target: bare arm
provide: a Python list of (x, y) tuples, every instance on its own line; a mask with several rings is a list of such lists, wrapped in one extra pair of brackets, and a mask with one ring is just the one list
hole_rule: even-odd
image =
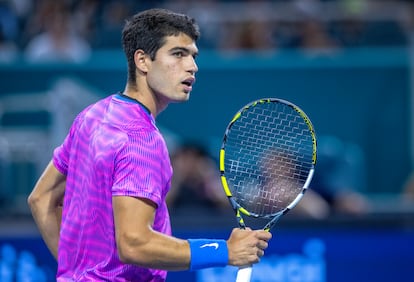
[[(119, 255), (121, 260), (125, 263), (135, 264), (150, 268), (155, 268), (169, 270), (183, 270), (189, 268), (191, 255), (190, 248), (188, 241), (165, 235), (152, 229), (155, 211), (155, 205), (149, 200), (121, 196), (113, 197), (113, 205), (115, 222), (116, 240)], [(229, 256), (229, 264), (237, 266), (247, 265), (258, 262), (260, 257), (263, 256), (263, 250), (268, 246), (267, 242), (271, 237), (270, 233), (262, 230), (258, 231), (244, 230), (235, 228), (227, 241)]]
[(33, 190), (28, 198), (28, 203), (32, 213), (33, 217), (46, 244), (53, 256), (57, 259), (57, 255), (59, 236), (62, 208), (63, 199), (66, 183), (66, 177), (57, 170), (51, 162), (50, 162), (37, 182)]
[(119, 255), (121, 260), (126, 263), (135, 264), (150, 268), (157, 268), (169, 270), (182, 270), (188, 268), (190, 260), (190, 249), (187, 241), (165, 235), (152, 229), (155, 212), (155, 205), (149, 200), (130, 197), (118, 196), (113, 197), (113, 204), (115, 224), (116, 240)]

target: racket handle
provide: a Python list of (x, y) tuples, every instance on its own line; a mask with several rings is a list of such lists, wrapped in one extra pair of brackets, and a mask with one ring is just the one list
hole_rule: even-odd
[(238, 269), (237, 275), (236, 282), (250, 282), (251, 275), (252, 271), (252, 267), (250, 266), (245, 266)]

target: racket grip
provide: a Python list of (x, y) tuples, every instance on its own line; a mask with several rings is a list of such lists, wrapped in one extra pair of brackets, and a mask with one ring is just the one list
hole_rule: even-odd
[(251, 275), (252, 271), (252, 266), (245, 266), (238, 269), (237, 275), (236, 282), (250, 282)]

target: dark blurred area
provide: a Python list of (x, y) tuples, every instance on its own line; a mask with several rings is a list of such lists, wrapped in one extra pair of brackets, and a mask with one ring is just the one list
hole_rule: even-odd
[[(42, 65), (50, 63), (65, 64), (78, 64), (90, 65), (91, 59), (99, 53), (104, 60), (106, 54), (117, 54), (121, 50), (120, 35), (125, 19), (138, 11), (152, 7), (163, 7), (188, 14), (196, 18), (202, 31), (202, 36), (198, 44), (200, 49), (210, 54), (215, 53), (219, 57), (231, 58), (240, 54), (248, 53), (271, 58), (295, 50), (312, 58), (326, 57), (331, 58), (339, 57), (346, 50), (367, 50), (366, 54), (373, 53), (377, 50), (386, 50), (380, 54), (393, 54), (397, 50), (411, 50), (411, 37), (414, 27), (413, 21), (414, 5), (409, 1), (298, 0), (294, 1), (227, 1), (207, 0), (194, 2), (182, 0), (172, 1), (149, 1), (43, 0), (39, 1), (23, 0), (2, 0), (0, 4), (0, 60), (5, 68), (28, 64)], [(348, 179), (348, 190), (366, 191), (365, 151), (359, 144), (354, 144), (354, 153), (339, 153), (342, 142), (350, 142), (341, 136), (335, 136), (335, 132), (326, 131), (322, 134), (334, 137), (323, 139), (320, 166), (328, 165), (332, 170), (332, 162), (343, 162), (342, 167), (330, 174), (333, 179), (315, 181), (320, 186), (315, 189), (332, 205), (334, 201), (332, 191), (328, 184)], [(23, 107), (15, 112), (6, 110), (8, 103), (12, 105), (16, 104), (8, 94), (19, 90), (8, 90), (14, 86), (4, 85), (2, 92), (3, 102), (2, 123), (12, 125), (25, 120), (30, 123), (54, 123), (53, 117), (49, 117), (47, 108), (41, 109), (39, 99), (32, 95), (27, 98), (35, 100), (41, 113), (35, 116)], [(343, 165), (351, 158), (358, 159), (354, 167)], [(27, 79), (23, 71), (19, 79)], [(71, 116), (66, 116), (66, 123), (70, 123)], [(7, 182), (7, 176), (2, 176), (3, 182)], [(7, 175), (8, 168), (4, 168), (3, 174)], [(359, 67), (357, 58), (354, 67)], [(345, 175), (340, 175), (340, 170), (344, 170)], [(7, 149), (3, 157), (7, 158)], [(360, 202), (356, 199), (355, 206)], [(23, 100), (22, 104), (28, 104)]]
[[(376, 50), (385, 50), (382, 54), (393, 53), (397, 50), (410, 50), (414, 7), (410, 1), (354, 1), (350, 0), (334, 1), (301, 0), (293, 1), (219, 1), (215, 0), (193, 1), (149, 1), (43, 0), (39, 1), (23, 0), (2, 0), (0, 4), (0, 59), (5, 67), (28, 64), (32, 67), (49, 63), (90, 65), (91, 59), (98, 54), (116, 54), (120, 52), (120, 35), (125, 19), (138, 11), (152, 7), (163, 7), (188, 14), (196, 18), (200, 25), (202, 36), (198, 44), (201, 50), (226, 58), (248, 53), (263, 56), (276, 56), (294, 50), (313, 58), (340, 56), (346, 50)], [(335, 212), (362, 213), (369, 210), (369, 204), (363, 196), (363, 192), (377, 192), (367, 187), (371, 175), (366, 171), (370, 161), (361, 145), (327, 130), (322, 132), (326, 137), (321, 142), (319, 169), (314, 180), (314, 189)], [(54, 124), (56, 117), (48, 116), (49, 109), (41, 106), (49, 101), (40, 102), (33, 94), (26, 97), (35, 101), (29, 107), (27, 101), (17, 102), (18, 96), (5, 95), (19, 90), (6, 90), (14, 87), (5, 85), (2, 91), (3, 103), (2, 124), (10, 126), (16, 123)], [(15, 169), (3, 163), (1, 201), (6, 204), (14, 190), (7, 183), (9, 177), (17, 178)], [(67, 116), (60, 115), (68, 126), (72, 117), (69, 112)], [(89, 100), (85, 98), (85, 102), (72, 109), (75, 113)], [(37, 116), (27, 109), (37, 105)], [(215, 157), (211, 145), (207, 144), (206, 150)], [(9, 153), (4, 146), (3, 158), (7, 159)], [(7, 111), (15, 104), (19, 104), (19, 109)], [(400, 193), (404, 181), (396, 184)], [(19, 79), (27, 79), (23, 70)], [(407, 181), (410, 174), (404, 171)], [(357, 58), (354, 66), (359, 67)], [(30, 174), (30, 166), (25, 170)], [(3, 142), (10, 143), (6, 137)], [(23, 158), (28, 154), (23, 152)], [(346, 146), (354, 148), (348, 150)]]
[[(54, 147), (62, 141), (75, 115), (85, 106), (102, 97), (121, 90), (126, 80), (126, 63), (121, 48), (121, 32), (126, 18), (146, 8), (162, 7), (192, 15), (199, 23), (202, 35), (198, 43), (200, 51), (197, 83), (189, 103), (173, 105), (160, 116), (157, 122), (167, 141), (175, 174), (168, 200), (175, 230), (184, 236), (215, 232), (222, 234), (236, 226), (233, 212), (221, 187), (218, 160), (221, 139), (228, 121), (237, 110), (251, 100), (268, 96), (289, 100), (300, 106), (309, 116), (314, 124), (318, 139), (318, 162), (310, 188), (298, 206), (282, 219), (275, 233), (295, 246), (311, 237), (318, 237), (326, 248), (325, 265), (317, 264), (325, 280), (288, 279), (279, 272), (279, 278), (258, 281), (349, 281), (348, 276), (338, 277), (333, 274), (347, 272), (335, 266), (354, 262), (350, 251), (358, 241), (368, 247), (361, 249), (361, 263), (372, 269), (391, 269), (379, 281), (404, 281), (406, 274), (394, 275), (400, 270), (407, 270), (406, 260), (414, 259), (403, 246), (392, 249), (392, 241), (404, 242), (413, 238), (414, 222), (414, 195), (413, 64), (414, 4), (410, 1), (350, 0), (259, 0), (241, 1), (231, 0), (121, 1), (101, 0), (0, 0), (0, 281), (47, 281), (54, 270), (46, 267), (30, 280), (19, 279), (9, 280), (2, 270), (17, 262), (24, 266), (54, 265), (44, 248), (33, 249), (32, 240), (41, 243), (27, 207), (26, 198), (50, 157)], [(404, 258), (397, 261), (378, 262), (371, 236), (376, 237), (389, 257)], [(207, 273), (192, 280), (177, 276), (172, 281), (228, 281), (212, 279), (217, 273)], [(302, 251), (312, 259), (323, 253), (320, 244), (312, 241), (313, 252)], [(286, 246), (276, 245), (269, 253), (290, 252)], [(268, 266), (271, 270), (280, 261), (272, 257)], [(252, 227), (261, 227), (264, 222), (248, 221)], [(26, 273), (37, 273), (38, 269), (25, 268)], [(335, 253), (328, 251), (343, 243)], [(21, 243), (18, 238), (30, 239)]]
[[(134, 1), (128, 0), (118, 1), (102, 0), (42, 0), (38, 1), (24, 0), (1, 0), (0, 5), (0, 49), (5, 61), (11, 60), (16, 53), (23, 52), (29, 60), (47, 60), (56, 59), (77, 61), (86, 59), (92, 50), (120, 48), (120, 33), (126, 18), (138, 11), (152, 7), (163, 7), (188, 14), (196, 18), (200, 25), (203, 34), (198, 47), (219, 50), (258, 50), (262, 52), (294, 48), (313, 49), (329, 53), (337, 49), (359, 47), (397, 47), (408, 46), (412, 29), (412, 5), (410, 1), (324, 0), (266, 1), (262, 0), (248, 1), (220, 1), (214, 0), (192, 1), (179, 0), (175, 1)], [(42, 48), (50, 50), (41, 52)]]

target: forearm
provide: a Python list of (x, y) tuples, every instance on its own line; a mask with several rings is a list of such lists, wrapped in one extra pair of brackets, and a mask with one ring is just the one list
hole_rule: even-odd
[(118, 249), (121, 260), (126, 263), (139, 265), (144, 267), (169, 270), (183, 270), (189, 268), (190, 258), (190, 250), (188, 241), (168, 236), (150, 229), (143, 237), (142, 234), (134, 236), (130, 234), (119, 240)]
[(43, 239), (48, 248), (54, 257), (57, 259), (58, 247), (60, 226), (61, 208), (57, 207), (53, 209), (42, 207), (41, 202), (33, 202), (29, 204), (33, 217)]
[(63, 198), (66, 184), (66, 180), (65, 176), (59, 173), (51, 162), (49, 164), (35, 186), (28, 198), (28, 204), (31, 210), (33, 217), (46, 244), (54, 257), (57, 258), (57, 251), (58, 247), (62, 206)]
[(227, 243), (223, 240), (184, 240), (164, 234), (153, 229), (155, 205), (149, 200), (140, 198), (117, 196), (113, 198), (113, 203), (116, 234), (116, 244), (120, 260), (125, 263), (138, 265), (149, 268), (169, 270), (174, 270), (199, 269), (204, 267), (223, 266), (228, 263), (228, 256)]
[(229, 262), (229, 255), (226, 241), (221, 239), (192, 239), (184, 240), (154, 232), (152, 237), (148, 235), (149, 240), (143, 244), (141, 240), (137, 240), (135, 246), (131, 244), (130, 260), (125, 262), (139, 265), (150, 268), (170, 270), (197, 270), (210, 267), (221, 267), (226, 266)]

